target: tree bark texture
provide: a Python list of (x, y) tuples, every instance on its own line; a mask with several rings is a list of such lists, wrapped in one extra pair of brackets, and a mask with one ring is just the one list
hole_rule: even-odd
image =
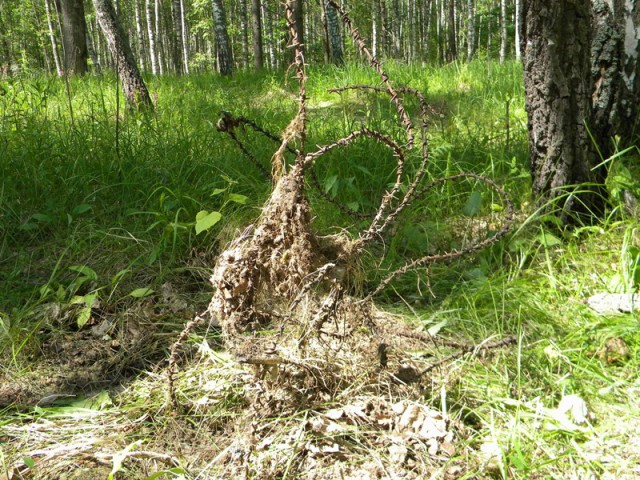
[(456, 21), (455, 23), (456, 13), (455, 9), (456, 7), (455, 0), (450, 0), (449, 5), (448, 32), (448, 50), (447, 61), (453, 61), (457, 59), (457, 42)]
[(240, 0), (240, 8), (241, 40), (242, 62), (243, 68), (247, 68), (249, 64), (249, 57), (248, 34), (248, 17), (247, 0)]
[(474, 0), (467, 0), (467, 61), (471, 61), (475, 53), (475, 19)]
[(81, 75), (86, 73), (88, 69), (88, 55), (86, 43), (86, 25), (83, 0), (61, 0), (62, 28), (64, 52), (64, 69), (67, 74), (76, 74)]
[[(299, 45), (300, 44), (300, 48), (303, 52), (306, 50), (304, 46), (305, 41), (304, 30), (304, 4), (303, 0), (294, 0), (292, 4), (294, 25)], [(292, 56), (294, 53), (292, 50)]]
[(186, 20), (185, 4), (184, 0), (180, 0), (180, 28), (182, 51), (184, 73), (189, 75), (189, 43), (188, 28)]
[(522, 25), (521, 0), (515, 0), (515, 36), (514, 40), (515, 46), (515, 56), (517, 60), (521, 60), (521, 31)]
[(226, 16), (224, 6), (222, 0), (212, 0), (214, 27), (216, 35), (218, 68), (219, 72), (223, 75), (231, 75), (233, 72), (233, 56), (227, 28)]
[(149, 43), (149, 56), (153, 75), (158, 75), (158, 64), (156, 46), (156, 41), (154, 25), (154, 14), (152, 8), (151, 0), (145, 0), (145, 12), (147, 24), (147, 31)]
[[(534, 195), (542, 202), (556, 198), (561, 193), (560, 188), (585, 182), (595, 182), (601, 180), (591, 170), (598, 162), (597, 154), (588, 134), (586, 123), (590, 120), (592, 111), (591, 100), (592, 88), (590, 58), (590, 39), (591, 31), (590, 0), (525, 0), (523, 4), (525, 17), (523, 36), (524, 71), (531, 165)], [(565, 206), (566, 211), (582, 212), (581, 205), (597, 209), (598, 199), (596, 194), (591, 193), (582, 197), (580, 201), (572, 196)]]
[(507, 19), (506, 0), (501, 0), (500, 7), (500, 40), (501, 38), (500, 47), (500, 63), (504, 63), (506, 59), (507, 51)]
[(121, 80), (124, 94), (130, 106), (140, 109), (153, 107), (148, 91), (138, 69), (136, 62), (125, 34), (119, 23), (111, 0), (92, 0), (96, 13), (96, 17), (101, 28), (116, 66), (118, 74)]
[(325, 14), (330, 55), (332, 63), (336, 65), (344, 65), (344, 59), (341, 34), (340, 36), (338, 13), (333, 6), (326, 2), (325, 5)]
[(638, 59), (640, 48), (640, 9), (635, 2), (627, 0), (593, 0), (593, 26), (594, 36), (592, 46), (592, 70), (594, 85), (593, 99), (594, 115), (594, 136), (598, 139), (601, 152), (605, 158), (614, 153), (611, 139), (612, 135), (618, 135), (624, 146), (637, 144), (639, 115), (640, 89), (640, 63)]
[(49, 0), (45, 0), (44, 2), (47, 21), (49, 37), (52, 49), (54, 60), (56, 67), (56, 74), (61, 75), (63, 70), (62, 66), (58, 52), (58, 48), (53, 27), (51, 11), (49, 4)]
[(171, 57), (174, 69), (178, 74), (184, 73), (182, 50), (181, 19), (182, 16), (181, 11), (181, 4), (180, 0), (172, 0), (171, 7), (171, 27), (169, 30), (170, 33)]
[(251, 19), (252, 39), (252, 43), (254, 62), (255, 70), (261, 70), (264, 66), (263, 48), (262, 27), (261, 4), (261, 0), (252, 0), (251, 9)]

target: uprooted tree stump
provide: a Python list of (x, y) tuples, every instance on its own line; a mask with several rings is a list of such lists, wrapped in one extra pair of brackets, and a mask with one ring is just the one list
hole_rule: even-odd
[[(512, 338), (472, 345), (443, 341), (428, 334), (415, 331), (398, 318), (376, 310), (371, 299), (398, 276), (436, 261), (447, 261), (476, 251), (498, 240), (508, 231), (512, 215), (512, 206), (504, 191), (490, 179), (471, 173), (462, 173), (427, 183), (423, 182), (428, 163), (428, 148), (426, 135), (428, 106), (421, 93), (408, 87), (394, 88), (379, 62), (373, 57), (347, 15), (335, 2), (330, 1), (341, 15), (355, 43), (381, 77), (382, 86), (359, 85), (339, 90), (366, 89), (388, 95), (396, 110), (407, 138), (403, 145), (385, 134), (364, 127), (311, 153), (305, 151), (306, 123), (306, 102), (304, 58), (293, 27), (291, 29), (299, 91), (299, 111), (280, 139), (263, 130), (252, 121), (225, 113), (217, 127), (232, 138), (250, 160), (256, 161), (234, 133), (238, 126), (248, 126), (281, 143), (272, 160), (272, 178), (275, 186), (257, 221), (248, 227), (220, 255), (211, 278), (215, 292), (208, 311), (221, 327), (225, 343), (238, 361), (255, 366), (264, 394), (278, 405), (335, 399), (340, 393), (387, 388), (388, 384), (407, 384), (418, 380), (427, 372), (453, 358), (484, 349), (495, 348), (514, 342)], [(461, 178), (471, 178), (486, 184), (502, 197), (506, 220), (496, 233), (462, 248), (413, 260), (389, 275), (377, 288), (363, 298), (353, 297), (350, 285), (358, 269), (358, 260), (371, 244), (383, 238), (397, 218), (415, 200), (437, 185)], [(311, 207), (306, 194), (306, 177), (317, 186), (313, 165), (320, 157), (333, 149), (345, 147), (361, 136), (373, 139), (391, 150), (396, 160), (395, 183), (383, 197), (378, 208), (370, 217), (370, 224), (356, 236), (340, 235), (320, 237), (313, 232)], [(403, 96), (415, 96), (419, 100), (422, 124), (420, 129), (421, 145), (416, 146), (413, 124), (403, 105)], [(408, 355), (409, 350), (422, 350), (436, 343), (456, 350), (434, 362)], [(421, 161), (411, 176), (405, 169), (405, 154), (415, 148), (421, 149)], [(287, 166), (284, 157), (286, 151), (295, 154), (295, 161)], [(287, 4), (288, 20), (292, 26), (291, 10)]]

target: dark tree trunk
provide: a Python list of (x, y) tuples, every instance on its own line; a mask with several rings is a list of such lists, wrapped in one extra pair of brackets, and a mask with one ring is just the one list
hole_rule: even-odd
[(87, 72), (88, 68), (88, 55), (86, 39), (86, 32), (87, 28), (84, 13), (84, 5), (83, 0), (61, 0), (62, 28), (64, 52), (64, 69), (67, 74), (77, 74), (81, 75)]
[[(306, 50), (304, 46), (305, 41), (304, 34), (304, 0), (294, 0), (292, 4), (294, 24), (299, 44), (301, 45), (300, 49), (304, 52)], [(293, 58), (294, 51), (290, 52)]]
[[(586, 125), (592, 114), (591, 98), (592, 90), (590, 54), (591, 18), (590, 0), (527, 0), (524, 4), (524, 30), (523, 34), (524, 72), (529, 135), (530, 155), (534, 194), (541, 203), (557, 198), (564, 187), (587, 182), (597, 182), (603, 180), (591, 170), (598, 162), (598, 157), (589, 136)], [(595, 191), (582, 194), (570, 195), (564, 205), (563, 214), (574, 213), (600, 212), (602, 199)]]
[(240, 12), (241, 34), (242, 60), (243, 68), (247, 68), (249, 63), (248, 31), (248, 19), (247, 4), (247, 0), (240, 0)]
[(252, 0), (251, 9), (251, 17), (252, 39), (254, 62), (255, 70), (260, 70), (264, 67), (263, 52), (262, 26), (261, 9), (261, 0)]
[(123, 86), (123, 91), (130, 106), (140, 109), (145, 108), (151, 109), (153, 105), (145, 84), (139, 72), (136, 62), (125, 34), (119, 23), (111, 0), (92, 0), (96, 13), (96, 17), (103, 32)]
[(344, 65), (344, 58), (342, 44), (342, 40), (339, 28), (339, 21), (337, 12), (333, 6), (327, 2), (325, 2), (325, 15), (330, 57), (332, 62), (336, 65)]
[(449, 5), (448, 37), (449, 45), (448, 56), (447, 61), (453, 61), (457, 59), (457, 37), (456, 26), (455, 17), (456, 19), (455, 10), (455, 0), (450, 0)]
[(233, 72), (233, 56), (227, 28), (226, 17), (224, 6), (222, 0), (212, 0), (214, 26), (216, 34), (216, 40), (218, 67), (219, 72), (223, 75), (231, 75)]
[(182, 53), (181, 16), (182, 18), (181, 5), (180, 0), (173, 0), (171, 6), (172, 26), (169, 30), (171, 35), (171, 56), (174, 68), (176, 73), (180, 74), (184, 73)]

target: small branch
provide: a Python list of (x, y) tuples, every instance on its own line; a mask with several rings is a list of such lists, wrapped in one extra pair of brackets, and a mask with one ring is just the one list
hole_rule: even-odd
[[(271, 174), (255, 157), (238, 138), (235, 134), (235, 129), (239, 126), (248, 126), (258, 133), (260, 133), (276, 143), (280, 143), (281, 139), (272, 133), (258, 125), (257, 123), (244, 117), (234, 117), (228, 112), (222, 112), (222, 117), (218, 120), (216, 128), (219, 132), (227, 133), (249, 161), (261, 171), (266, 178), (271, 179)], [(342, 204), (323, 191), (314, 168), (309, 168), (310, 183), (318, 192), (323, 199), (332, 204), (343, 213), (351, 216), (358, 220), (374, 217), (372, 213), (365, 213), (357, 212)], [(286, 150), (293, 155), (297, 156), (301, 153), (287, 144)]]
[(187, 323), (176, 341), (172, 345), (170, 349), (170, 356), (168, 361), (168, 365), (166, 373), (167, 377), (167, 391), (165, 401), (163, 408), (170, 408), (174, 411), (178, 411), (178, 405), (175, 393), (175, 372), (178, 353), (177, 352), (180, 347), (188, 337), (192, 329), (204, 321), (203, 317), (197, 314), (194, 319)]
[(452, 354), (436, 362), (420, 372), (418, 376), (422, 376), (446, 363), (461, 357), (470, 352), (474, 356), (478, 354), (481, 351), (485, 351), (503, 347), (517, 343), (517, 338), (512, 335), (501, 340), (489, 343), (486, 341), (477, 345), (467, 345), (460, 351)]
[[(379, 293), (396, 278), (410, 271), (421, 267), (431, 263), (442, 261), (450, 261), (465, 255), (473, 253), (486, 247), (496, 242), (507, 234), (511, 228), (514, 216), (514, 210), (513, 205), (505, 191), (492, 180), (477, 174), (469, 173), (461, 173), (452, 176), (441, 178), (430, 183), (424, 187), (416, 194), (416, 198), (418, 198), (437, 185), (453, 180), (464, 178), (473, 178), (489, 185), (498, 192), (506, 206), (506, 222), (494, 235), (484, 240), (475, 243), (465, 248), (458, 250), (454, 250), (440, 254), (425, 256), (412, 261), (399, 268), (382, 280), (376, 289), (364, 298), (361, 302), (366, 302)], [(398, 214), (404, 206), (400, 205), (394, 214)], [(392, 214), (387, 217), (387, 222), (393, 221)]]
[(408, 138), (407, 143), (407, 148), (412, 148), (414, 142), (413, 125), (402, 103), (398, 97), (398, 93), (391, 84), (388, 74), (384, 70), (378, 59), (374, 56), (366, 45), (363, 38), (353, 24), (347, 13), (333, 0), (328, 0), (328, 4), (332, 5), (341, 16), (343, 22), (350, 32), (353, 40), (358, 49), (367, 57), (372, 67), (379, 75), (386, 88), (399, 115), (401, 124), (404, 126)]

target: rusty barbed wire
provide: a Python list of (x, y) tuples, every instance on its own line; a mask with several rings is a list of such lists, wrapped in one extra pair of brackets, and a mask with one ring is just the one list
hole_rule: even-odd
[(356, 27), (353, 24), (349, 16), (344, 9), (333, 0), (328, 0), (328, 4), (332, 5), (340, 15), (344, 24), (348, 29), (354, 42), (358, 48), (368, 59), (373, 69), (377, 72), (386, 88), (399, 115), (400, 121), (404, 127), (407, 133), (407, 147), (412, 149), (414, 142), (413, 125), (402, 103), (399, 99), (397, 92), (391, 83), (388, 75), (377, 58), (373, 54), (367, 46), (363, 38)]

